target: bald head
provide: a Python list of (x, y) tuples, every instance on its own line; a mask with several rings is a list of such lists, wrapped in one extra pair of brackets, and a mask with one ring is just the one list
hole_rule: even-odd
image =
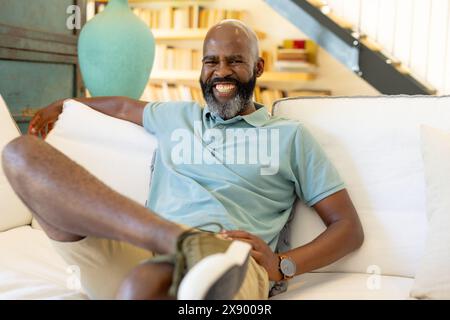
[(256, 35), (254, 31), (242, 22), (238, 20), (231, 19), (227, 19), (222, 21), (210, 28), (205, 38), (203, 48), (204, 54), (207, 46), (216, 44), (217, 42), (226, 43), (237, 44), (241, 48), (247, 49), (253, 58), (257, 61), (259, 56), (259, 51), (258, 40)]
[(203, 47), (202, 69), (200, 79), (201, 88), (211, 113), (225, 119), (229, 119), (239, 114), (247, 114), (253, 112), (255, 109), (252, 99), (253, 93), (256, 83), (256, 78), (262, 75), (264, 68), (264, 60), (259, 57), (258, 41), (255, 33), (243, 23), (237, 20), (225, 20), (210, 29), (206, 35)]

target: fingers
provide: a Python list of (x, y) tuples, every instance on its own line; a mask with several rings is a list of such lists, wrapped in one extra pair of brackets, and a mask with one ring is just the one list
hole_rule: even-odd
[(33, 118), (30, 122), (28, 130), (28, 134), (34, 135), (37, 136), (41, 135), (40, 136), (45, 139), (45, 138), (49, 132), (53, 129), (55, 123), (54, 121), (50, 122), (46, 120), (38, 113)]
[(236, 240), (248, 243), (252, 246), (253, 249), (255, 249), (255, 244), (252, 240), (244, 238), (233, 237), (229, 237), (233, 240)]
[(30, 134), (36, 135), (37, 136), (45, 134), (47, 125), (47, 122), (40, 114), (34, 117), (33, 120), (35, 121), (31, 122), (30, 123), (29, 130)]
[(54, 126), (54, 122), (50, 122), (45, 126), (44, 127), (41, 133), (42, 138), (45, 139), (50, 131), (52, 130)]
[(47, 130), (46, 126), (44, 126), (40, 129), (39, 133), (42, 138), (45, 138), (46, 134), (46, 130)]
[(249, 243), (252, 247), (252, 248), (256, 250), (261, 251), (263, 247), (265, 244), (260, 238), (248, 232), (240, 230), (227, 230), (222, 232), (223, 235), (227, 238), (234, 240), (238, 240), (243, 241)]
[(37, 130), (38, 126), (42, 119), (41, 118), (40, 112), (37, 112), (31, 120), (29, 124), (28, 130), (28, 134), (36, 135), (37, 137), (39, 130)]
[(59, 100), (36, 112), (36, 113), (29, 123), (28, 133), (37, 136), (41, 135), (44, 139), (48, 134), (53, 128), (54, 124), (58, 118), (62, 111), (62, 107), (63, 101)]
[(254, 250), (251, 250), (251, 255), (259, 265), (260, 264), (263, 262), (264, 255), (260, 252), (256, 250), (252, 249)]
[(239, 230), (226, 230), (222, 232), (227, 236), (234, 238), (234, 237), (238, 238), (253, 239), (255, 238), (255, 236), (245, 231)]
[(44, 127), (41, 133), (41, 137), (44, 139), (45, 139), (47, 135), (49, 130), (48, 129), (48, 125), (44, 126)]
[(248, 243), (252, 248), (252, 250), (255, 250), (259, 252), (261, 248), (256, 241), (252, 240), (252, 239), (236, 237), (229, 237), (229, 239), (236, 240)]

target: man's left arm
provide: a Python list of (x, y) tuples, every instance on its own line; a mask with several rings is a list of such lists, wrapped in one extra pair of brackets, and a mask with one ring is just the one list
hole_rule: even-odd
[(361, 246), (364, 238), (364, 234), (360, 220), (347, 191), (343, 189), (327, 197), (316, 203), (313, 207), (327, 227), (325, 231), (312, 241), (307, 244), (279, 254), (275, 254), (267, 244), (261, 239), (245, 231), (225, 231), (225, 235), (233, 239), (245, 241), (252, 245), (252, 257), (267, 270), (270, 280), (277, 281), (282, 280), (283, 277), (279, 269), (279, 255), (283, 255), (287, 256), (293, 260), (297, 266), (296, 275), (308, 272), (328, 265), (338, 260)]

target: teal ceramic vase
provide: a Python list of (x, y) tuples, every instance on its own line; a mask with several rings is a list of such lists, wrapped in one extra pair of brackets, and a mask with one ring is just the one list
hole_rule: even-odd
[(86, 24), (81, 31), (78, 42), (78, 54), (80, 67), (84, 82), (92, 96), (127, 96), (138, 100), (143, 92), (148, 81), (153, 64), (155, 43), (154, 38), (148, 26), (130, 10), (127, 0), (110, 0), (105, 9)]

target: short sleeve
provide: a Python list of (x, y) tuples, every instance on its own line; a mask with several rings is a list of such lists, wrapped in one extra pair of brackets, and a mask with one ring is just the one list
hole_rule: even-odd
[(295, 191), (298, 197), (308, 206), (312, 206), (327, 197), (345, 188), (345, 184), (338, 173), (336, 169), (330, 161), (322, 148), (319, 144), (305, 127), (299, 126), (294, 139), (294, 151), (291, 155), (291, 165), (294, 176)]
[(168, 105), (170, 104), (159, 102), (149, 102), (145, 107), (143, 113), (143, 125), (146, 130), (151, 133), (157, 135), (161, 130), (161, 125), (165, 123), (170, 123), (168, 116)]

